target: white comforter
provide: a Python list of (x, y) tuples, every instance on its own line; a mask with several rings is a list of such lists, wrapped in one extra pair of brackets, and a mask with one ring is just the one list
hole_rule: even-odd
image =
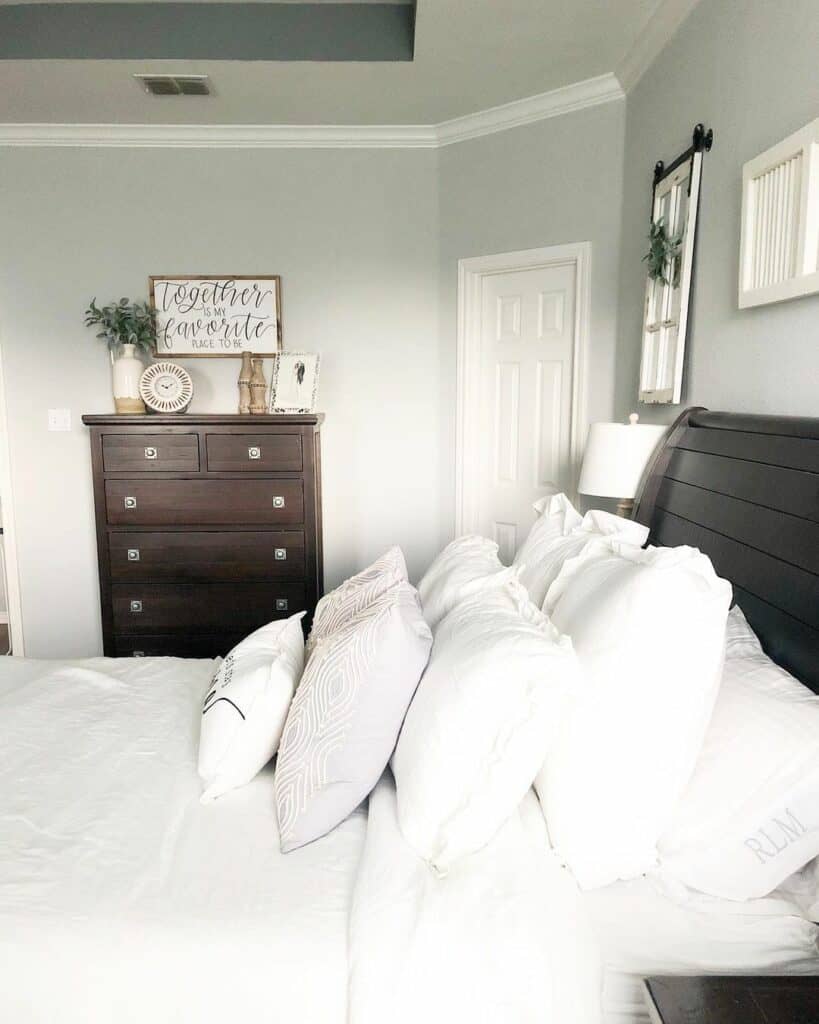
[[(743, 909), (755, 919), (719, 923), (707, 952), (697, 961), (696, 934), (716, 920), (700, 906), (669, 909), (662, 900), (622, 890), (582, 896), (549, 850), (544, 822), (533, 793), (487, 847), (438, 879), (405, 842), (397, 826), (394, 784), (388, 771), (370, 799), (369, 820), (360, 810), (327, 837), (285, 856), (280, 855), (270, 770), (246, 787), (203, 807), (195, 768), (200, 706), (215, 664), (174, 659), (96, 660), (68, 664), (0, 659), (0, 1021), (4, 1024), (188, 1024), (249, 1024), (290, 1021), (302, 1024), (600, 1024), (602, 988), (609, 988), (611, 968), (637, 975), (649, 964), (669, 970), (716, 962), (726, 971), (746, 964), (811, 967), (817, 929), (781, 911)], [(632, 994), (615, 1000), (629, 1020), (636, 1008)], [(614, 935), (621, 920), (631, 922), (626, 935)], [(667, 951), (662, 944), (670, 920), (673, 936)]]
[(452, 1024), (457, 1021), (478, 1024), (593, 1024), (600, 1019), (600, 963), (596, 941), (581, 910), (579, 891), (549, 849), (543, 817), (533, 791), (486, 848), (456, 865), (444, 878), (437, 877), (409, 847), (397, 827), (394, 780), (387, 772), (370, 798), (369, 827), (353, 903), (350, 1006), (352, 1024)]
[(347, 927), (353, 885), (366, 828), (365, 814), (356, 813), (327, 839), (285, 857), (279, 853), (271, 772), (264, 772), (249, 786), (206, 807), (199, 803), (201, 787), (195, 771), (201, 701), (214, 667), (212, 662), (170, 659), (96, 660), (68, 665), (3, 659), (0, 668), (0, 1020), (5, 1024), (166, 1024), (293, 1021), (299, 1024), (344, 1024), (346, 1019)]

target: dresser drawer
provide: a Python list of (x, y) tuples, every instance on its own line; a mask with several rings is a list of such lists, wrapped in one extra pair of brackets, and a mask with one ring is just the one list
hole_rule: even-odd
[(264, 525), (301, 524), (304, 519), (303, 485), (301, 479), (277, 480), (117, 480), (107, 479), (105, 483), (107, 522), (113, 525)]
[(198, 438), (196, 434), (104, 434), (102, 438), (103, 467), (106, 472), (195, 472), (199, 470)]
[(139, 657), (170, 656), (192, 658), (211, 658), (225, 655), (244, 638), (242, 633), (231, 634), (175, 636), (171, 635), (125, 635), (115, 634), (114, 639), (114, 657)]
[(271, 620), (288, 616), (306, 608), (306, 592), (303, 584), (290, 583), (194, 584), (144, 584), (135, 582), (113, 584), (111, 589), (114, 632), (120, 634), (149, 634), (172, 633), (197, 634), (247, 634)]
[(110, 532), (109, 547), (111, 574), (113, 580), (156, 581), (171, 580), (185, 582), (302, 579), (305, 573), (305, 539), (302, 530), (269, 532)]
[(209, 433), (206, 438), (207, 468), (213, 472), (240, 472), (245, 471), (258, 472), (281, 471), (300, 472), (303, 466), (301, 436), (297, 434), (221, 434)]

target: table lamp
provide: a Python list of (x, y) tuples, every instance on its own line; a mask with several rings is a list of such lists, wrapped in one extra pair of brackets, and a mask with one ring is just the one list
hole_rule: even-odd
[(647, 464), (661, 438), (669, 428), (661, 425), (638, 424), (638, 414), (631, 413), (628, 424), (603, 422), (591, 424), (584, 456), (578, 489), (581, 494), (618, 499), (617, 514), (627, 518), (631, 517), (637, 491)]

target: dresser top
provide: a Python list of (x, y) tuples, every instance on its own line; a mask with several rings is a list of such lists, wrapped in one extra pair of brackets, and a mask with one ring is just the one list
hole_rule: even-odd
[(276, 425), (287, 426), (312, 426), (319, 428), (324, 419), (324, 414), (274, 414), (252, 415), (228, 414), (194, 414), (188, 412), (172, 414), (83, 414), (82, 419), (84, 424), (94, 426), (174, 426), (183, 425), (262, 426)]

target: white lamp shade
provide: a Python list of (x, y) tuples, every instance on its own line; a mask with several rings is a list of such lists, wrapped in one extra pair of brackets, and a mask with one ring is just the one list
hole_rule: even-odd
[(664, 426), (633, 423), (596, 423), (591, 425), (585, 452), (578, 489), (580, 493), (597, 496), (625, 499), (633, 499), (636, 495), (642, 476), (649, 460), (668, 428)]

